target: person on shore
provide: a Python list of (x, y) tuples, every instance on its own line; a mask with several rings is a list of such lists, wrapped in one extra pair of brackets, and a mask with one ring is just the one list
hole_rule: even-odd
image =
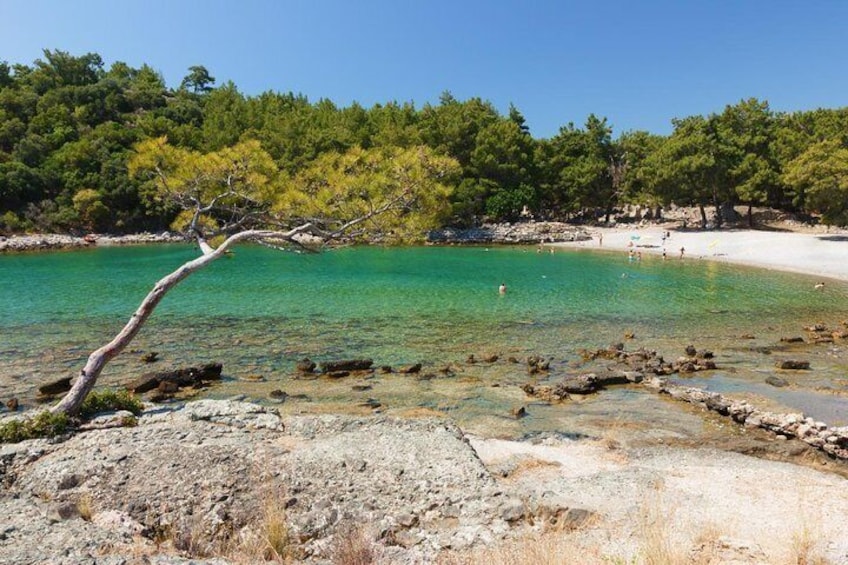
[(598, 243), (599, 247), (603, 245), (603, 233), (599, 233), (598, 238)]
[(681, 247), (680, 250), (680, 254), (679, 258), (682, 260), (684, 257), (685, 251), (685, 247)]
[(499, 287), (499, 294), (503, 295), (506, 294), (507, 288), (505, 284), (506, 283), (501, 283), (501, 285)]

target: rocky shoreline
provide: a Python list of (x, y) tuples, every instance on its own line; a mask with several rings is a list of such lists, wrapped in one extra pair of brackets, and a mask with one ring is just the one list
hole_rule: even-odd
[[(466, 229), (448, 228), (428, 232), (426, 240), (428, 244), (526, 244), (587, 241), (591, 239), (591, 235), (581, 227), (559, 222), (531, 222), (488, 224), (479, 227)], [(0, 253), (55, 250), (105, 246), (184, 242), (186, 237), (182, 234), (174, 232), (145, 233), (123, 235), (91, 234), (84, 236), (76, 236), (64, 234), (41, 234), (0, 236)]]
[(491, 224), (485, 224), (481, 226), (467, 229), (451, 228), (430, 231), (427, 235), (427, 243), (434, 244), (528, 244), (587, 241), (591, 239), (591, 235), (582, 227), (560, 222), (543, 222), (529, 221), (527, 222)]
[(173, 232), (145, 233), (122, 235), (96, 234), (87, 235), (82, 237), (62, 234), (45, 234), (0, 236), (0, 253), (68, 249), (104, 246), (132, 245), (158, 243), (175, 243), (185, 241), (185, 237), (181, 234)]

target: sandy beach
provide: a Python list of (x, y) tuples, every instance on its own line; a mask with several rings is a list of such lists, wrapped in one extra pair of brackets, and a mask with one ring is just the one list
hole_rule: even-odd
[[(815, 233), (803, 233), (779, 231), (738, 230), (680, 231), (660, 226), (613, 228), (590, 228), (594, 238), (590, 241), (558, 243), (554, 246), (587, 248), (626, 253), (632, 247), (637, 252), (661, 254), (665, 248), (669, 260), (679, 260), (681, 247), (684, 251), (684, 260), (713, 260), (800, 273), (825, 278), (848, 280), (848, 233), (838, 231)], [(665, 232), (671, 233), (669, 238), (662, 239)]]

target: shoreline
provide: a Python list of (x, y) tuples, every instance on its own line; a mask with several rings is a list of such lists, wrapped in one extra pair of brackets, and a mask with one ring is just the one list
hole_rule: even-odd
[[(590, 230), (592, 241), (546, 243), (546, 246), (627, 254), (629, 250), (661, 256), (664, 247), (669, 261), (680, 261), (680, 248), (684, 248), (683, 260), (709, 260), (760, 268), (790, 272), (840, 281), (848, 281), (848, 233), (836, 230), (830, 232), (808, 233), (746, 229), (726, 229), (705, 231), (695, 230), (680, 230), (659, 225), (633, 227), (595, 227)], [(663, 240), (663, 233), (669, 233), (670, 237)]]
[(143, 232), (135, 234), (120, 235), (102, 234), (92, 234), (81, 237), (64, 234), (35, 234), (0, 236), (0, 254), (7, 253), (30, 252), (90, 248), (101, 246), (110, 246), (184, 242), (185, 238), (182, 234), (166, 231), (157, 233)]
[[(494, 238), (484, 243), (510, 245), (521, 244), (619, 253), (638, 252), (661, 255), (664, 247), (669, 260), (680, 260), (680, 247), (685, 248), (683, 260), (707, 260), (794, 273), (841, 281), (848, 281), (848, 231), (835, 229), (810, 233), (791, 230), (747, 229), (728, 228), (716, 230), (684, 230), (664, 224), (653, 224), (645, 226), (589, 227), (579, 226), (559, 227), (553, 240), (544, 241), (552, 235), (549, 223), (530, 223), (497, 230)], [(93, 234), (93, 238), (58, 234), (43, 234), (0, 236), (0, 254), (84, 248), (103, 246), (185, 242), (184, 235), (172, 232), (143, 233), (124, 235)], [(480, 244), (477, 240), (460, 241), (449, 244)], [(671, 235), (664, 240), (666, 232)]]

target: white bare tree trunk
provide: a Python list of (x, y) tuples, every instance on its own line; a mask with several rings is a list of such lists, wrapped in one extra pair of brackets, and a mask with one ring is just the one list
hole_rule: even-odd
[(94, 387), (97, 380), (107, 363), (124, 350), (137, 334), (167, 292), (173, 288), (192, 273), (201, 269), (222, 256), (235, 242), (262, 239), (273, 239), (283, 241), (291, 241), (294, 235), (310, 230), (311, 226), (308, 224), (287, 232), (278, 232), (262, 230), (251, 230), (240, 232), (231, 236), (214, 250), (203, 241), (200, 246), (205, 254), (188, 262), (157, 282), (141, 303), (124, 327), (110, 342), (93, 352), (68, 393), (50, 410), (55, 413), (62, 412), (69, 414), (77, 413), (86, 397)]

